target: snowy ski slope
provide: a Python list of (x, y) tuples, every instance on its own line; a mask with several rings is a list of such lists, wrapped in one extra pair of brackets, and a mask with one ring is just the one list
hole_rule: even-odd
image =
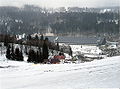
[(99, 88), (119, 88), (120, 86), (120, 56), (113, 57), (100, 60), (95, 60), (95, 61), (77, 64), (36, 64), (23, 62), (11, 61), (6, 61), (5, 57), (4, 56), (0, 56), (0, 89), (76, 89)]

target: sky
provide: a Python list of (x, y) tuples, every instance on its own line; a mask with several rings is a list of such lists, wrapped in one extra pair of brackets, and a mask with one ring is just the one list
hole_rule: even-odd
[(34, 5), (42, 7), (54, 7), (52, 8), (61, 7), (103, 7), (116, 6), (120, 6), (120, 0), (0, 0), (0, 6), (15, 6), (20, 7), (24, 5), (25, 4)]

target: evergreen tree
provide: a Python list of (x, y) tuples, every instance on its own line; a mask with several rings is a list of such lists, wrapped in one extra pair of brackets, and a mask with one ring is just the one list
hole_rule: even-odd
[(49, 54), (48, 49), (48, 47), (46, 43), (45, 42), (44, 40), (43, 49), (43, 60), (46, 59), (48, 59)]
[(48, 42), (49, 41), (48, 37), (45, 37), (45, 43), (47, 41)]
[(42, 63), (44, 61), (43, 58), (41, 51), (39, 51), (39, 62)]
[(26, 55), (28, 55), (27, 48), (27, 46), (25, 46), (25, 51), (24, 51)]
[(14, 59), (18, 61), (23, 61), (23, 57), (22, 50), (20, 52), (19, 48), (16, 48), (15, 50)]
[(31, 40), (32, 38), (30, 34), (27, 36), (27, 40)]
[(14, 47), (12, 43), (11, 54), (11, 60), (14, 60)]
[(43, 62), (43, 58), (41, 50), (42, 52), (41, 48), (42, 49), (39, 45), (39, 62), (42, 63)]
[(35, 56), (35, 62), (33, 63), (39, 63), (40, 62), (39, 59), (39, 53), (38, 50)]
[(20, 51), (19, 53), (19, 48), (16, 48), (15, 50), (15, 54), (14, 59), (18, 61), (19, 61), (19, 57)]
[(19, 61), (23, 61), (24, 59), (22, 51), (22, 49), (19, 55)]
[(69, 55), (72, 56), (72, 50), (70, 46), (69, 51)]
[(59, 51), (59, 42), (57, 42), (57, 51)]
[(37, 40), (38, 42), (39, 38), (38, 35), (35, 35), (35, 40)]
[(28, 54), (28, 60), (26, 61), (31, 62), (35, 62), (35, 56), (36, 58), (35, 51), (31, 49), (30, 50)]
[(11, 58), (10, 51), (10, 45), (8, 45), (6, 53), (6, 58), (9, 59)]

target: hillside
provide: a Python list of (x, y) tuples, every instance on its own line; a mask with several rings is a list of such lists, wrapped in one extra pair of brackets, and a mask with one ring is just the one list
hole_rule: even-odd
[(100, 60), (95, 60), (95, 61), (77, 64), (36, 64), (23, 62), (11, 61), (7, 61), (5, 57), (4, 56), (0, 56), (0, 89), (71, 89), (90, 88), (98, 88), (96, 87), (103, 88), (111, 88), (120, 87), (120, 56), (113, 57)]
[(26, 5), (22, 8), (12, 7), (0, 7), (0, 33), (18, 34), (27, 33), (25, 34), (30, 34), (38, 32), (43, 33), (47, 32), (47, 30), (51, 29), (50, 31), (56, 34), (63, 35), (91, 35), (107, 33), (108, 34), (118, 34), (119, 32), (119, 14), (118, 12), (119, 8), (114, 8), (116, 7), (110, 8), (81, 8), (69, 7), (67, 12), (64, 7), (57, 11), (51, 11), (47, 9), (42, 8), (28, 5)]

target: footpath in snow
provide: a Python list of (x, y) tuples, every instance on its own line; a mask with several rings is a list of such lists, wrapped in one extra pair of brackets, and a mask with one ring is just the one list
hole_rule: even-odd
[(93, 62), (89, 62), (77, 64), (36, 64), (23, 62), (11, 61), (6, 61), (5, 56), (0, 56), (0, 89), (69, 89), (94, 88), (119, 88), (120, 86), (120, 56), (113, 57), (105, 59), (92, 61)]

